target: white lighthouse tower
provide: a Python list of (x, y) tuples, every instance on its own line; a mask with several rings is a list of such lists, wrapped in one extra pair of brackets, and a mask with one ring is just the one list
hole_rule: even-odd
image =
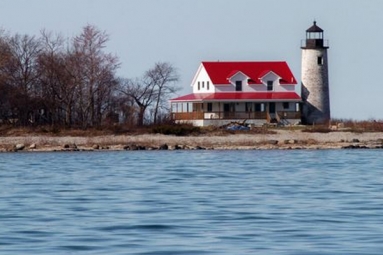
[(330, 120), (330, 102), (329, 89), (328, 64), (327, 49), (329, 48), (328, 41), (324, 41), (323, 30), (317, 26), (315, 20), (313, 24), (309, 29), (306, 30), (306, 38), (303, 42), (301, 47), (302, 51), (301, 74), (301, 80), (302, 84), (301, 93), (303, 103), (302, 106), (302, 120), (303, 124), (328, 124)]

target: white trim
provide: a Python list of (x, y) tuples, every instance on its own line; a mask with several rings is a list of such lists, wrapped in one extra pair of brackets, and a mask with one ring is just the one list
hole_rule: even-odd
[(246, 79), (250, 79), (252, 77), (250, 77), (243, 72), (242, 71), (238, 71), (234, 73), (234, 74), (227, 78), (227, 81), (228, 79), (231, 83), (231, 78), (232, 78), (240, 73), (241, 74), (246, 77), (248, 78)]
[(197, 71), (192, 80), (192, 82), (190, 86), (191, 86), (192, 88), (195, 83), (202, 69), (203, 67), (204, 69), (202, 62), (199, 66)]

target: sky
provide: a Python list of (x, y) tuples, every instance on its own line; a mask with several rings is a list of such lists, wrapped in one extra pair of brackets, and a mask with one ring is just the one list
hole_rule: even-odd
[(328, 51), (331, 112), (332, 118), (359, 120), (383, 120), (383, 83), (378, 76), (383, 70), (383, 33), (381, 28), (383, 23), (383, 0), (377, 0), (209, 0), (0, 0), (0, 27), (12, 34), (25, 34), (39, 36), (42, 29), (62, 34), (64, 37), (71, 38), (81, 33), (83, 27), (90, 24), (109, 34), (110, 38), (105, 51), (114, 54), (119, 58), (121, 65), (117, 75), (126, 78), (140, 77), (157, 62), (169, 62), (177, 69), (180, 76), (179, 86), (183, 89), (176, 96), (191, 93), (190, 85), (199, 65), (203, 61), (286, 61), (298, 81), (297, 92), (300, 93), (301, 70), (301, 40), (305, 38), (305, 30), (311, 26), (314, 20), (323, 30), (330, 47)]

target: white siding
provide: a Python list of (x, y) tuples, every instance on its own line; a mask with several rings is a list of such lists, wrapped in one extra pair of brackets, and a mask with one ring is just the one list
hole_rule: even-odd
[(192, 85), (193, 89), (193, 93), (214, 93), (215, 89), (214, 88), (214, 83), (213, 85), (204, 67), (202, 66), (199, 70), (199, 72), (197, 73)]
[(248, 77), (240, 71), (234, 75), (230, 79), (230, 84), (213, 84), (206, 70), (202, 64), (201, 64), (195, 76), (191, 85), (193, 93), (204, 93), (227, 92), (235, 92), (236, 90), (235, 81), (242, 81), (242, 92), (267, 92), (267, 80), (274, 80), (274, 85), (273, 92), (295, 92), (296, 86), (290, 84), (284, 85), (280, 85), (279, 78), (281, 78), (271, 71), (265, 75), (262, 79), (263, 84), (248, 84)]

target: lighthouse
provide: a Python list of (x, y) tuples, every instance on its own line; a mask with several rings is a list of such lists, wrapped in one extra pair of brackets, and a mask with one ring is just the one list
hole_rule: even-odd
[(302, 41), (301, 50), (302, 50), (301, 71), (301, 82), (302, 112), (302, 123), (311, 125), (316, 124), (328, 124), (330, 121), (330, 104), (329, 87), (328, 64), (327, 50), (329, 48), (327, 40), (324, 40), (324, 31), (314, 21), (313, 25), (306, 30), (306, 39)]

